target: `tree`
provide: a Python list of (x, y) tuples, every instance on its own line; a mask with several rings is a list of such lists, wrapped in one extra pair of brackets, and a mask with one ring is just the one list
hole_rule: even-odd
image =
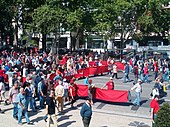
[(7, 0), (9, 1), (3, 0), (1, 0), (0, 3), (0, 33), (1, 41), (5, 41), (6, 43), (7, 37), (10, 37), (10, 42), (12, 42), (12, 37), (14, 36), (12, 36), (14, 29), (13, 31), (12, 21), (14, 14), (14, 10), (15, 10), (13, 6), (13, 0)]
[(75, 0), (70, 0), (72, 1), (66, 2), (68, 4), (65, 4), (67, 9), (66, 22), (66, 27), (67, 25), (66, 29), (72, 33), (74, 33), (74, 35), (76, 39), (76, 47), (75, 47), (72, 45), (75, 49), (79, 48), (79, 41), (81, 37), (82, 39), (82, 35), (83, 36), (85, 32), (90, 32), (93, 25), (92, 10), (93, 12), (92, 3), (95, 1), (89, 0), (83, 0), (79, 1)]
[[(49, 0), (48, 2), (47, 0), (47, 3), (41, 6), (34, 10), (34, 12), (32, 16), (33, 20), (32, 25), (32, 29), (37, 32), (42, 33), (43, 37), (43, 41), (46, 37), (46, 34), (50, 34), (52, 31), (56, 36), (57, 37), (58, 30), (62, 28), (63, 27), (62, 25), (65, 20), (65, 12), (66, 14), (65, 10), (63, 10), (59, 5), (61, 4), (57, 3), (61, 1), (59, 0), (54, 3), (53, 4), (53, 0)], [(43, 42), (43, 47), (44, 51), (46, 48), (46, 44), (44, 40)]]
[(157, 115), (154, 127), (170, 127), (170, 105), (168, 103), (164, 103), (163, 105), (158, 112)]

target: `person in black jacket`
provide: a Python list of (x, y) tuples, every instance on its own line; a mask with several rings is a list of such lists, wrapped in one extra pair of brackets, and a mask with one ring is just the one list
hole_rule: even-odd
[(58, 127), (57, 120), (57, 118), (55, 114), (55, 100), (54, 91), (50, 91), (50, 94), (46, 101), (46, 115), (48, 116), (47, 119), (47, 127), (50, 127), (50, 120), (51, 118), (53, 122), (55, 126), (56, 127)]
[(81, 109), (80, 114), (82, 117), (82, 119), (84, 127), (89, 127), (90, 122), (92, 114), (92, 105), (91, 107), (92, 103), (90, 102), (92, 102), (90, 98), (87, 98), (86, 102), (84, 103)]

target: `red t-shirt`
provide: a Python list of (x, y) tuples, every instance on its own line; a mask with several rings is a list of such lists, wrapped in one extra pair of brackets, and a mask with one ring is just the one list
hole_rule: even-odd
[(0, 76), (3, 76), (5, 74), (5, 70), (0, 70)]
[(150, 107), (154, 109), (153, 110), (154, 114), (156, 114), (160, 108), (159, 105), (159, 103), (154, 99), (153, 99), (150, 104)]
[(114, 90), (114, 83), (109, 81), (106, 83), (106, 85), (108, 90)]
[(73, 86), (69, 86), (69, 96), (71, 96), (70, 90), (72, 90), (72, 94), (74, 98), (76, 95), (76, 88)]

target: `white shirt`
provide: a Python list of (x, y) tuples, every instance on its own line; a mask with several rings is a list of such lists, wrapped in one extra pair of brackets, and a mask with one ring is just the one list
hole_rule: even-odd
[(64, 94), (64, 87), (62, 85), (58, 85), (55, 90), (56, 97), (57, 96), (63, 96)]
[(1, 93), (5, 92), (5, 86), (3, 82), (0, 82), (0, 91)]
[(159, 90), (156, 88), (155, 87), (152, 91), (152, 99), (154, 99), (155, 95), (158, 95), (159, 97)]
[(135, 89), (135, 92), (141, 92), (142, 90), (142, 86), (138, 83), (137, 83), (130, 89), (133, 90)]
[(65, 82), (63, 82), (64, 89), (69, 89), (69, 83)]

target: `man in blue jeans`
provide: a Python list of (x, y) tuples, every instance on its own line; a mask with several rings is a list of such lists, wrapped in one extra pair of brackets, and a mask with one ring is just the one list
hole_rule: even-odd
[(28, 113), (26, 107), (26, 98), (24, 90), (24, 88), (20, 88), (20, 92), (17, 96), (18, 108), (18, 124), (21, 125), (22, 125), (22, 114), (23, 112), (26, 119), (27, 124), (31, 124), (30, 119), (29, 121)]
[(141, 83), (142, 85), (142, 80), (140, 79), (138, 79), (138, 83), (135, 84), (131, 89), (131, 90), (135, 90), (135, 94), (136, 98), (133, 103), (135, 105), (140, 106), (140, 93), (142, 92), (142, 88)]
[(128, 79), (128, 81), (130, 81), (129, 74), (129, 64), (127, 63), (126, 63), (125, 68), (124, 72), (125, 70), (124, 75), (124, 79), (123, 83), (126, 83), (126, 79)]
[(18, 109), (17, 96), (19, 92), (18, 91), (18, 82), (14, 82), (14, 85), (13, 86), (9, 91), (8, 99), (10, 103), (11, 102), (13, 105), (13, 118), (16, 119), (18, 118), (17, 112), (18, 114)]
[(40, 107), (38, 108), (43, 109), (44, 107), (44, 96), (43, 91), (44, 79), (42, 77), (40, 81), (38, 84), (38, 94), (40, 103)]

